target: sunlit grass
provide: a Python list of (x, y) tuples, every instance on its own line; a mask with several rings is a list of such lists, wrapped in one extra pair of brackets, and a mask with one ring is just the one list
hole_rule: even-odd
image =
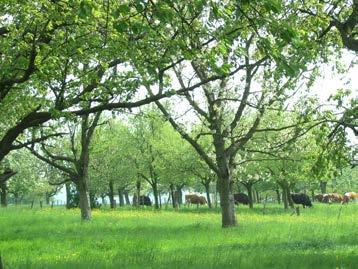
[(67, 210), (63, 208), (45, 209), (14, 208), (0, 209), (0, 251), (6, 268), (161, 268), (353, 268), (358, 268), (358, 203), (342, 207), (338, 205), (316, 205), (311, 209), (301, 210), (301, 216), (291, 215), (291, 211), (285, 211), (276, 205), (268, 205), (264, 213), (262, 205), (253, 210), (243, 207), (238, 208), (238, 228), (221, 229), (221, 216), (218, 209), (197, 208), (184, 208), (177, 212), (170, 209), (157, 212), (152, 209), (143, 209), (123, 208), (114, 211), (106, 209), (93, 212), (93, 222), (80, 222), (78, 210)]

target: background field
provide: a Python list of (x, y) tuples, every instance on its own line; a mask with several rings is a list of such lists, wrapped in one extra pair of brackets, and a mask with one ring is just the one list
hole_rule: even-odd
[(358, 204), (351, 204), (347, 206), (333, 205), (316, 205), (311, 209), (301, 210), (301, 216), (291, 216), (291, 211), (285, 211), (277, 205), (268, 205), (265, 216), (261, 206), (253, 210), (242, 207), (237, 208), (239, 227), (222, 230), (219, 210), (184, 208), (177, 212), (169, 210), (162, 210), (122, 208), (114, 211), (104, 209), (93, 212), (93, 222), (83, 222), (79, 221), (79, 211), (61, 208), (45, 209), (14, 208), (0, 209), (0, 251), (6, 268), (173, 268), (358, 268)]

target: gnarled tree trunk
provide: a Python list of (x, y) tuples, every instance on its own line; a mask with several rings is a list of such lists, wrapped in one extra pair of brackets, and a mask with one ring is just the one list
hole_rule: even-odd
[(222, 227), (226, 228), (227, 227), (237, 226), (235, 211), (234, 197), (232, 193), (232, 180), (230, 174), (227, 170), (227, 173), (224, 173), (220, 175), (218, 175), (218, 183), (220, 199), (220, 203), (222, 214)]
[(88, 182), (87, 182), (86, 178), (80, 178), (77, 183), (76, 185), (79, 193), (79, 202), (81, 213), (81, 219), (84, 220), (90, 220), (91, 218), (91, 210), (90, 199)]

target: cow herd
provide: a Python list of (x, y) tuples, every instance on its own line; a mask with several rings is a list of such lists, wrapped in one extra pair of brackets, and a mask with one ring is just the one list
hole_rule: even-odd
[[(355, 201), (355, 199), (358, 199), (358, 194), (354, 192), (348, 192), (343, 195), (336, 193), (322, 194), (318, 194), (314, 196), (315, 200), (319, 201), (319, 202), (331, 204), (332, 202), (335, 203), (347, 204), (351, 201)], [(308, 195), (303, 193), (291, 193), (291, 195), (292, 201), (296, 204), (300, 204), (304, 206), (302, 207), (312, 207), (312, 204)]]
[(354, 192), (348, 192), (343, 195), (337, 193), (319, 194), (315, 195), (315, 199), (320, 202), (325, 203), (339, 203), (346, 204), (350, 202), (351, 201), (355, 201), (353, 200), (358, 199), (358, 194)]
[[(324, 203), (328, 203), (328, 204), (336, 202), (337, 203), (347, 204), (348, 202), (353, 201), (358, 198), (358, 194), (354, 192), (348, 192), (343, 195), (337, 194), (339, 193), (318, 194), (314, 196), (315, 200)], [(293, 203), (302, 205), (304, 207), (312, 207), (312, 203), (308, 195), (304, 193), (291, 193), (291, 198)], [(192, 204), (198, 206), (207, 204), (207, 200), (204, 196), (200, 196), (196, 194), (189, 194), (185, 196), (185, 202), (188, 206)], [(234, 200), (236, 205), (240, 204), (249, 205), (249, 197), (244, 193), (234, 193)], [(142, 194), (139, 199), (139, 205), (143, 205), (150, 206), (152, 205), (151, 201), (149, 197)], [(137, 204), (137, 199), (136, 194), (133, 198), (133, 204)]]

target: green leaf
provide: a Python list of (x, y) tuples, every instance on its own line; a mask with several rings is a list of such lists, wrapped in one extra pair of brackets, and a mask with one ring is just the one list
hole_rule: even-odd
[(88, 17), (92, 14), (93, 6), (88, 2), (90, 1), (83, 0), (85, 1), (81, 1), (79, 9), (78, 14), (80, 18), (84, 18)]
[(126, 15), (126, 13), (129, 13), (130, 11), (130, 6), (129, 8), (128, 4), (122, 4), (117, 8), (119, 9), (117, 9), (119, 13)]
[(277, 0), (268, 0), (264, 3), (264, 7), (269, 11), (273, 11), (275, 13), (279, 13), (282, 9), (281, 2)]

